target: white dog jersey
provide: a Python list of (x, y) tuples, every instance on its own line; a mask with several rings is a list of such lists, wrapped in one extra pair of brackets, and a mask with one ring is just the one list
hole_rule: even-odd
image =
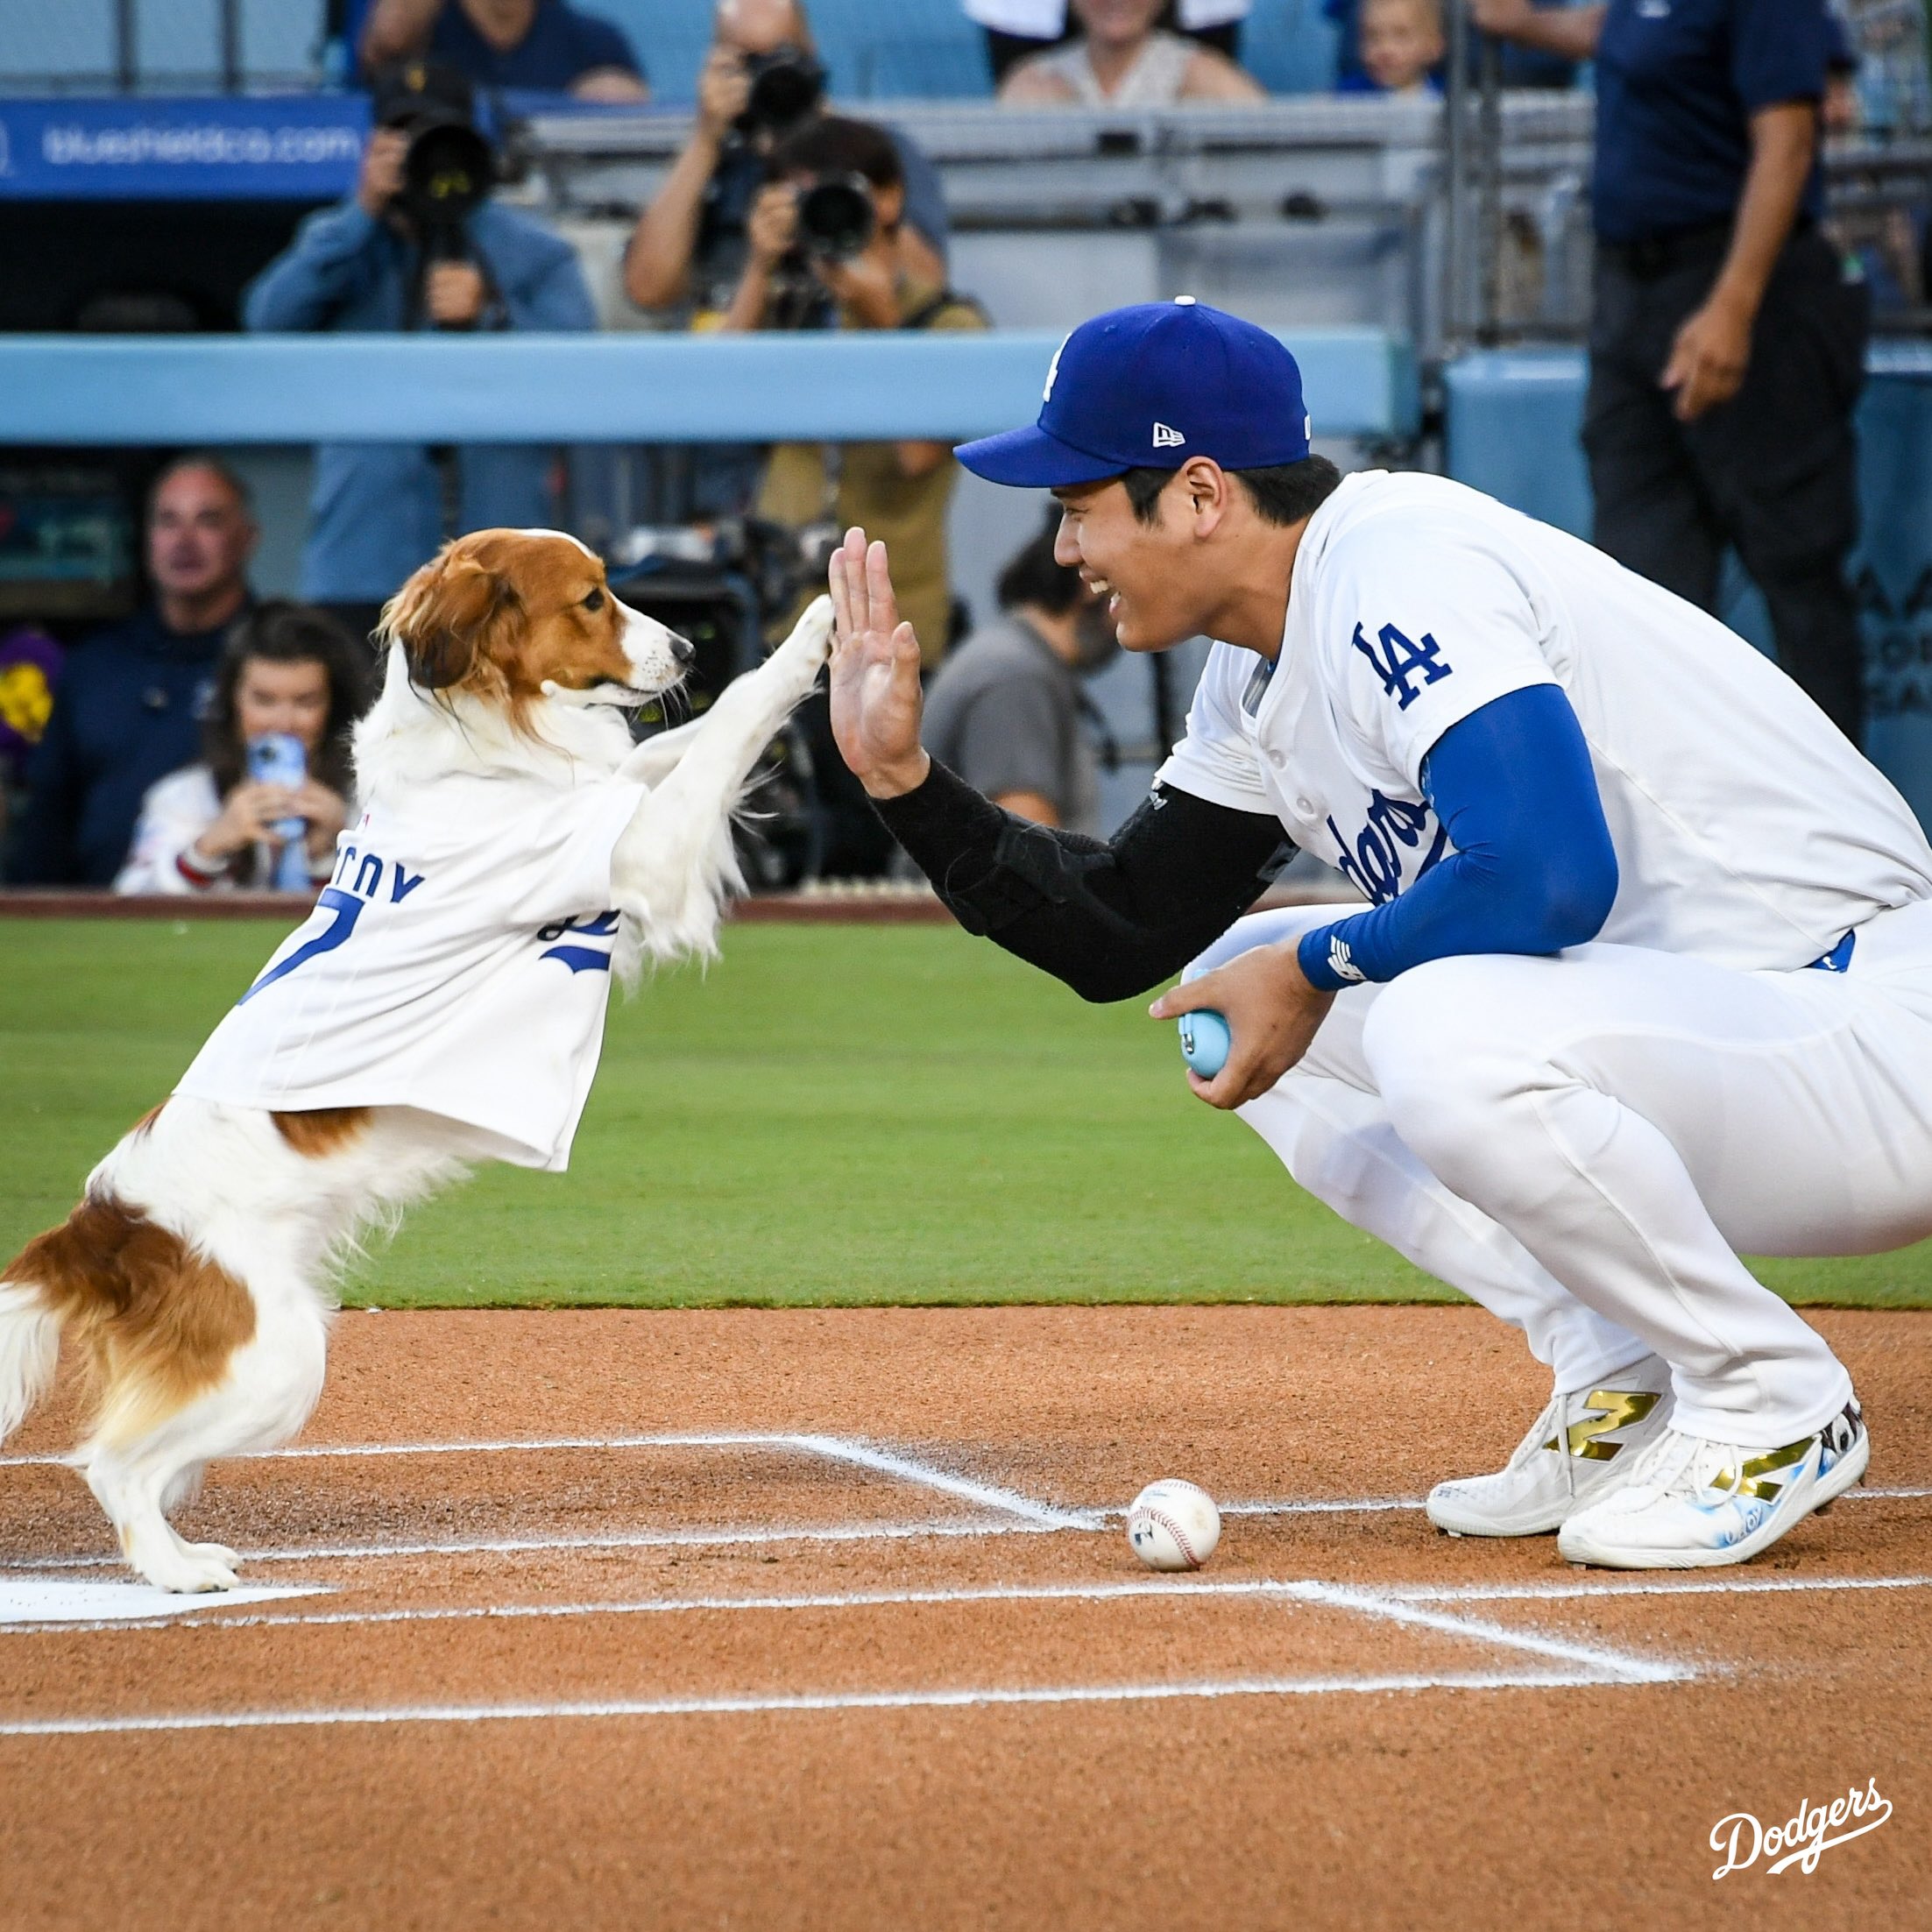
[(1421, 766), (1442, 732), (1497, 697), (1551, 682), (1566, 692), (1587, 740), (1619, 867), (1619, 890), (1600, 938), (1745, 968), (1806, 966), (1877, 911), (1932, 896), (1932, 850), (1906, 803), (1787, 677), (1718, 621), (1619, 566), (1590, 546), (1439, 477), (1371, 472), (1348, 478), (1312, 518), (1296, 557), (1282, 651), (1277, 664), (1225, 643), (1213, 647), (1181, 740), (1158, 775), (1177, 789), (1238, 810), (1276, 814), (1298, 844), (1341, 871), (1373, 904), (1394, 898), (1445, 854), (1447, 837), (1424, 796)]
[(646, 792), (643, 785), (602, 776), (569, 790), (540, 777), (454, 775), (394, 803), (379, 797), (339, 839), (336, 868), (310, 918), (285, 940), (181, 1078), (179, 1093), (234, 1105), (281, 1110), (393, 1105), (420, 1108), (475, 1127), (504, 1144), (492, 1150), (514, 1164), (563, 1170), (599, 1057), (619, 916), (611, 909), (612, 851)]

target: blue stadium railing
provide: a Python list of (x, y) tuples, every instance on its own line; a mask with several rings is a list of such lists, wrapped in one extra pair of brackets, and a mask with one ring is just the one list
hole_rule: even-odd
[[(1058, 336), (1043, 331), (998, 331), (981, 334), (763, 334), (729, 337), (641, 334), (541, 336), (0, 336), (0, 444), (81, 446), (294, 443), (322, 441), (615, 442), (929, 438), (958, 441), (1033, 420)], [(1376, 329), (1292, 331), (1318, 437), (1378, 438), (1409, 435), (1418, 420), (1416, 365), (1405, 343)]]

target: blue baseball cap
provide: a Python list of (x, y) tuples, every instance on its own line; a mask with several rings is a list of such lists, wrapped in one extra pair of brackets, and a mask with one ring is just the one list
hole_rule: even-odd
[(1207, 456), (1230, 471), (1298, 463), (1310, 454), (1310, 425), (1296, 359), (1274, 336), (1237, 317), (1184, 296), (1114, 309), (1083, 323), (1066, 338), (1052, 360), (1037, 424), (964, 444), (954, 452), (966, 468), (995, 484), (1051, 489), (1101, 481), (1137, 467), (1176, 469), (1194, 456)]

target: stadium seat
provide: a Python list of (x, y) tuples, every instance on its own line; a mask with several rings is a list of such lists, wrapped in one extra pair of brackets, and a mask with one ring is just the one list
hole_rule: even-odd
[(1256, 0), (1242, 32), (1242, 63), (1270, 94), (1288, 95), (1327, 92), (1333, 88), (1336, 69), (1339, 33), (1335, 25), (1323, 12), (1323, 0)]

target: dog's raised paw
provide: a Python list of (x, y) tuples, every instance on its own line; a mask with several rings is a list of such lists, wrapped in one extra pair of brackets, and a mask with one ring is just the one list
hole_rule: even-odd
[(807, 658), (814, 672), (824, 662), (829, 654), (834, 619), (832, 602), (828, 595), (822, 595), (814, 599), (801, 616), (787, 640), (787, 648), (796, 650), (801, 656)]

